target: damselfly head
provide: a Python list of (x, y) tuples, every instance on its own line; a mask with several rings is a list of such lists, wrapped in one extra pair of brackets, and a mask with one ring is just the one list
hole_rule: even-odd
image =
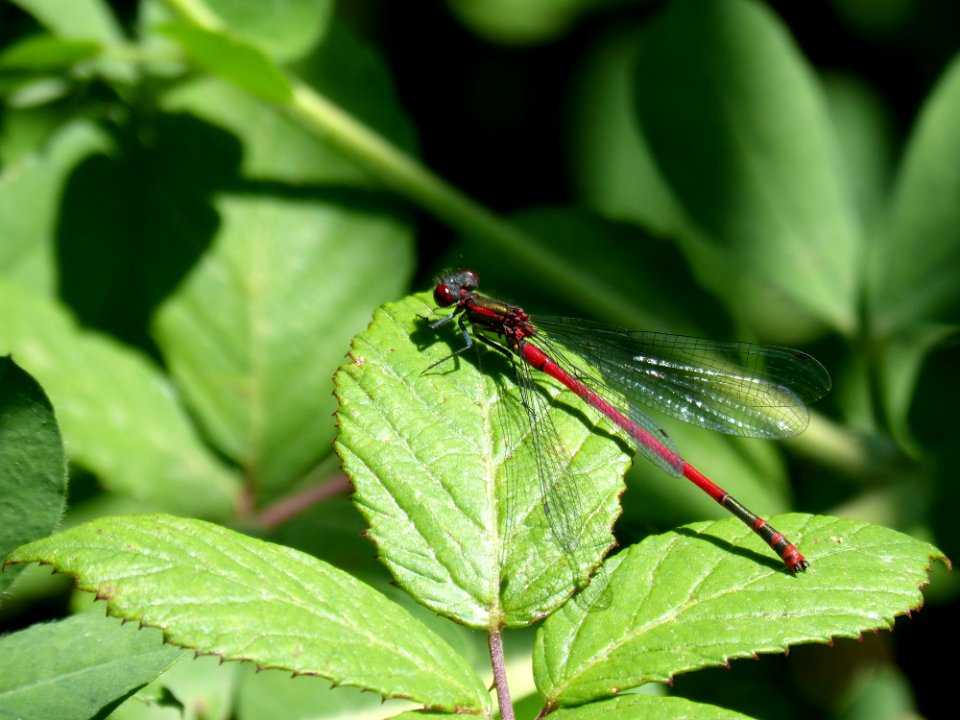
[(479, 285), (478, 276), (472, 271), (466, 269), (451, 273), (447, 273), (438, 278), (434, 291), (434, 300), (439, 307), (448, 307), (458, 303), (464, 295), (475, 291)]

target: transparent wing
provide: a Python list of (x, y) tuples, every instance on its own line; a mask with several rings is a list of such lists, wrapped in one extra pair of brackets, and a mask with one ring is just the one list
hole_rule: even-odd
[(733, 341), (721, 341), (653, 332), (633, 331), (581, 319), (538, 317), (533, 321), (545, 334), (541, 341), (558, 343), (590, 364), (609, 387), (628, 402), (625, 411), (632, 418), (640, 417), (653, 424), (636, 406), (642, 405), (689, 423), (727, 434), (774, 439), (793, 436), (803, 431), (808, 423), (807, 404), (824, 396), (830, 389), (830, 378), (823, 366), (808, 354), (788, 348)]
[(546, 402), (538, 388), (534, 384), (529, 366), (518, 359), (513, 359), (521, 398), (529, 417), (531, 436), (534, 447), (543, 508), (556, 541), (567, 553), (573, 553), (579, 545), (584, 519), (582, 503), (576, 480), (565, 463), (569, 462), (571, 455), (564, 447), (557, 431), (548, 415)]

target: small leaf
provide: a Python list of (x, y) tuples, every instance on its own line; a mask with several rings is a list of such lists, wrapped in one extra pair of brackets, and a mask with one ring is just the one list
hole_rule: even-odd
[[(0, 357), (0, 557), (4, 557), (9, 551), (30, 540), (45, 536), (52, 532), (62, 515), (65, 503), (67, 477), (63, 443), (50, 401), (35, 380), (8, 357)], [(0, 589), (6, 588), (13, 580), (13, 573), (5, 573), (0, 576)]]
[[(580, 488), (583, 531), (576, 552), (564, 552), (552, 535), (543, 509), (527, 417), (517, 395), (510, 364), (501, 354), (482, 346), (428, 371), (424, 371), (462, 345), (463, 337), (455, 326), (430, 331), (427, 318), (435, 310), (424, 294), (378, 309), (368, 330), (354, 338), (348, 363), (334, 377), (340, 406), (337, 451), (357, 489), (355, 501), (370, 524), (370, 535), (397, 581), (421, 603), (470, 627), (488, 627), (492, 624), (525, 625), (547, 614), (564, 601), (598, 563), (611, 541), (610, 528), (619, 511), (617, 499), (628, 458), (619, 442), (591, 425), (578, 398), (567, 406), (565, 394), (553, 401), (549, 413), (570, 456), (570, 469)], [(544, 383), (541, 390), (557, 398), (558, 386)]]
[(791, 644), (829, 641), (835, 637), (856, 637), (867, 631), (892, 627), (895, 617), (919, 608), (923, 601), (919, 587), (926, 582), (931, 559), (946, 559), (935, 547), (888, 529), (862, 522), (821, 516), (788, 515), (773, 519), (773, 524), (798, 544), (811, 562), (811, 570), (795, 576), (788, 573), (749, 528), (734, 520), (692, 524), (662, 535), (650, 537), (616, 556), (605, 565), (606, 587), (592, 586), (544, 623), (535, 646), (534, 669), (537, 685), (549, 706), (581, 704), (651, 681), (665, 682), (678, 673), (727, 663), (730, 659), (783, 651)]
[(281, 69), (274, 64), (263, 52), (245, 41), (236, 38), (224, 32), (217, 32), (185, 24), (171, 23), (159, 28), (162, 32), (176, 41), (198, 67), (233, 83), (263, 100), (280, 103), (289, 99), (292, 93), (290, 81)]
[(56, 622), (37, 625), (0, 638), (0, 718), (78, 720), (92, 718), (152, 680), (185, 654), (181, 649), (162, 644), (161, 634), (154, 630), (141, 630), (133, 625), (126, 625), (95, 612), (88, 612)]
[(168, 642), (232, 660), (249, 660), (262, 667), (325, 677), (337, 683), (365, 688), (387, 697), (407, 697), (431, 708), (480, 712), (488, 706), (488, 692), (468, 664), (437, 636), (408, 613), (350, 575), (298, 551), (251, 538), (208, 522), (162, 515), (107, 517), (22, 547), (10, 555), (7, 562), (42, 562), (77, 578), (79, 587), (107, 600), (110, 614), (162, 629)]

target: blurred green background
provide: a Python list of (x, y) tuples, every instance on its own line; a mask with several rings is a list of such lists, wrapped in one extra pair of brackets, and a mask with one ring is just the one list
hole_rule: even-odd
[[(736, 440), (665, 423), (684, 455), (758, 512), (804, 511), (861, 518), (931, 540), (952, 558), (960, 557), (956, 481), (960, 279), (960, 5), (950, 0), (803, 3), (738, 0), (450, 0), (443, 2), (255, 0), (18, 0), (0, 4), (0, 346), (38, 379), (54, 403), (72, 470), (66, 525), (108, 513), (160, 510), (214, 519), (306, 550), (378, 584), (386, 583), (333, 455), (332, 374), (377, 304), (429, 287), (444, 266), (472, 267), (489, 290), (534, 312), (591, 316), (633, 328), (787, 344), (814, 354), (832, 373), (835, 390), (816, 407), (808, 433), (786, 444)], [(958, 582), (939, 570), (924, 609), (888, 633), (678, 677), (669, 692), (767, 718), (938, 717), (953, 700), (939, 651), (957, 647)], [(643, 464), (632, 469), (617, 534), (624, 545), (677, 524), (724, 514), (696, 491)], [(221, 694), (210, 717), (271, 717), (264, 697), (295, 690), (247, 677), (246, 669), (211, 670), (179, 693)], [(0, 630), (17, 629), (67, 612), (69, 589), (27, 572), (0, 611)], [(360, 712), (350, 691), (322, 691), (343, 715)], [(353, 117), (390, 145), (355, 132)]]

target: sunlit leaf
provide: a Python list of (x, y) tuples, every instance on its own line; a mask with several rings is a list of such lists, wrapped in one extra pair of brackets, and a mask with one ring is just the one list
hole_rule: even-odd
[(782, 651), (796, 643), (827, 642), (834, 637), (856, 637), (867, 631), (891, 628), (895, 617), (919, 608), (931, 561), (945, 557), (933, 546), (888, 529), (858, 521), (819, 516), (790, 515), (773, 518), (774, 525), (797, 543), (812, 564), (808, 571), (792, 576), (749, 529), (735, 520), (693, 524), (659, 536), (653, 536), (615, 556), (605, 567), (606, 584), (588, 588), (582, 597), (549, 618), (540, 631), (535, 652), (535, 671), (538, 687), (550, 705), (578, 704), (605, 697), (650, 681), (665, 682), (678, 673), (727, 663), (731, 659)]
[(479, 712), (489, 701), (481, 679), (439, 637), (393, 603), (352, 576), (296, 550), (258, 540), (203, 521), (160, 515), (106, 517), (19, 548), (9, 556), (8, 562), (42, 562), (77, 578), (78, 587), (106, 600), (109, 614), (160, 628), (169, 642), (201, 652), (300, 674), (319, 675), (338, 683), (364, 688), (388, 697), (406, 697), (432, 708)]

